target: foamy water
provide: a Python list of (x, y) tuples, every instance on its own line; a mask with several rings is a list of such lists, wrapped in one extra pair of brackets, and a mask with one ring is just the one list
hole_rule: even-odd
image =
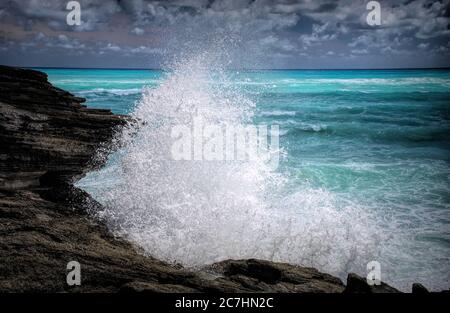
[[(115, 171), (100, 171), (95, 179), (103, 180), (112, 174), (115, 186), (100, 193), (99, 197), (105, 205), (105, 212), (95, 212), (108, 221), (111, 228), (119, 234), (128, 238), (142, 247), (150, 254), (170, 262), (179, 262), (187, 266), (198, 266), (230, 258), (263, 258), (319, 267), (324, 270), (343, 275), (352, 268), (350, 264), (358, 264), (354, 269), (364, 268), (367, 261), (374, 258), (377, 235), (365, 212), (356, 207), (337, 205), (333, 194), (319, 189), (306, 189), (287, 192), (286, 178), (283, 174), (275, 172), (261, 159), (245, 162), (173, 161), (170, 151), (173, 140), (170, 136), (172, 126), (180, 124), (191, 125), (195, 116), (200, 116), (209, 123), (244, 125), (252, 121), (255, 103), (233, 88), (227, 88), (225, 73), (207, 71), (205, 64), (209, 65), (204, 55), (191, 60), (179, 63), (157, 88), (146, 90), (131, 116), (140, 122), (138, 128), (122, 133), (120, 140), (126, 145), (117, 156)], [(209, 82), (219, 80), (223, 83), (219, 86)]]
[[(128, 71), (109, 73), (90, 71), (91, 81), (102, 81), (78, 87), (66, 77), (60, 85), (88, 98), (88, 105), (103, 106), (122, 105), (139, 123), (121, 134), (119, 139), (125, 146), (112, 156), (104, 169), (90, 174), (78, 183), (106, 206), (104, 212), (93, 212), (106, 220), (111, 230), (141, 246), (148, 254), (172, 262), (179, 262), (187, 266), (199, 266), (224, 259), (254, 257), (312, 266), (344, 278), (350, 270), (366, 276), (366, 264), (373, 260), (380, 262), (383, 280), (409, 292), (412, 282), (418, 281), (433, 289), (449, 288), (448, 211), (449, 207), (448, 160), (445, 156), (449, 142), (442, 137), (448, 127), (445, 117), (448, 74), (423, 72), (330, 72), (271, 72), (231, 73), (223, 70), (206, 54), (171, 65), (166, 73)], [(170, 130), (175, 124), (192, 124), (192, 117), (199, 115), (211, 123), (237, 125), (261, 122), (280, 125), (282, 147), (285, 153), (279, 169), (275, 171), (262, 159), (252, 162), (173, 161), (170, 152), (172, 141)], [(111, 77), (119, 83), (111, 83), (104, 77)], [(142, 94), (134, 94), (144, 86)], [(74, 80), (84, 81), (75, 75)]]

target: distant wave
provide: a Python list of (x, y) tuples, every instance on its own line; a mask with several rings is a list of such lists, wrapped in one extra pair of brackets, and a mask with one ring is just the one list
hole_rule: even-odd
[(247, 80), (239, 81), (238, 84), (245, 85), (262, 85), (270, 87), (279, 87), (285, 85), (292, 85), (292, 86), (304, 84), (308, 85), (327, 84), (363, 85), (399, 85), (432, 84), (436, 84), (446, 86), (450, 86), (450, 79), (446, 78), (428, 77), (410, 77), (404, 78), (395, 77), (391, 78), (331, 78), (299, 78), (275, 79), (262, 81), (254, 80)]
[(143, 93), (141, 88), (123, 89), (118, 89), (98, 88), (97, 88), (89, 90), (80, 91), (77, 93), (81, 95), (102, 94), (109, 94), (123, 96), (139, 94)]
[(323, 78), (319, 79), (305, 79), (299, 80), (299, 82), (316, 84), (325, 83), (355, 84), (370, 85), (374, 84), (389, 85), (400, 85), (407, 84), (405, 85), (414, 84), (440, 84), (450, 86), (450, 79), (445, 78), (413, 77), (409, 77), (407, 78), (350, 78), (328, 79)]
[(264, 111), (259, 114), (262, 116), (267, 116), (265, 117), (276, 116), (295, 116), (296, 114), (296, 112), (294, 111), (285, 111), (276, 110), (272, 111)]
[(158, 78), (152, 79), (144, 78), (146, 79), (138, 79), (134, 78), (130, 79), (91, 79), (87, 78), (83, 80), (78, 79), (74, 79), (53, 79), (52, 81), (56, 84), (75, 84), (79, 86), (90, 85), (112, 84), (110, 83), (125, 85), (135, 84), (146, 85), (160, 82)]
[(329, 127), (328, 129), (327, 125), (319, 124), (304, 124), (306, 125), (297, 126), (287, 132), (288, 135), (302, 133), (306, 132), (315, 133), (325, 132), (329, 131)]

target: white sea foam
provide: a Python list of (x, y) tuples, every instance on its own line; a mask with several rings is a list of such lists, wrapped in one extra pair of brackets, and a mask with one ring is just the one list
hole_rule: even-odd
[[(262, 258), (312, 266), (344, 277), (348, 271), (364, 272), (366, 263), (376, 257), (380, 240), (374, 228), (374, 223), (363, 209), (352, 203), (342, 203), (332, 193), (307, 186), (291, 188), (288, 177), (272, 170), (263, 160), (243, 162), (173, 161), (170, 152), (171, 143), (170, 130), (173, 125), (192, 123), (193, 115), (201, 115), (203, 119), (211, 123), (238, 125), (251, 122), (256, 105), (239, 90), (226, 83), (227, 78), (212, 54), (205, 53), (190, 59), (174, 63), (158, 87), (144, 90), (141, 100), (132, 114), (139, 124), (123, 132), (118, 139), (125, 145), (110, 161), (107, 167), (91, 174), (79, 183), (92, 191), (95, 197), (105, 205), (105, 211), (95, 213), (105, 219), (112, 230), (141, 246), (148, 254), (172, 262), (179, 262), (188, 266), (196, 266), (230, 258)], [(209, 84), (220, 79), (224, 84)], [(208, 68), (216, 68), (213, 74)]]
[(141, 94), (143, 89), (139, 88), (120, 89), (116, 88), (93, 88), (95, 89), (85, 90), (79, 91), (78, 94), (82, 95), (86, 95), (103, 93), (120, 96), (124, 96), (136, 94)]
[(259, 114), (262, 116), (295, 116), (296, 114), (296, 112), (294, 111), (284, 111), (276, 110), (273, 110), (269, 111), (264, 111)]

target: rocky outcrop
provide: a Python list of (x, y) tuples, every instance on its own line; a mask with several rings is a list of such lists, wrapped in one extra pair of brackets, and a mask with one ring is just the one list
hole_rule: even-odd
[(249, 260), (229, 260), (216, 263), (207, 268), (213, 272), (224, 275), (219, 280), (225, 280), (236, 284), (236, 288), (246, 289), (242, 291), (263, 292), (269, 290), (272, 292), (296, 292), (300, 293), (337, 292), (342, 292), (345, 287), (341, 280), (333, 276), (322, 273), (313, 268), (302, 267), (284, 263), (280, 263), (251, 259)]
[(82, 104), (85, 100), (53, 86), (48, 82), (46, 74), (32, 70), (26, 70), (1, 66), (0, 71), (0, 189), (20, 189), (45, 185), (55, 185), (71, 181), (78, 178), (93, 165), (91, 161), (100, 144), (111, 139), (113, 130), (124, 123), (124, 119), (120, 116), (113, 115), (109, 110), (89, 109)]
[(428, 294), (429, 292), (426, 287), (419, 283), (414, 283), (412, 286), (412, 293), (415, 294)]
[(347, 279), (347, 284), (344, 293), (363, 293), (367, 294), (376, 293), (399, 293), (400, 291), (382, 282), (378, 285), (368, 285), (367, 280), (354, 273), (349, 273)]
[[(260, 260), (230, 260), (217, 263), (200, 270), (192, 271), (146, 256), (125, 240), (113, 236), (101, 221), (93, 219), (88, 210), (100, 209), (100, 205), (85, 192), (74, 187), (71, 183), (91, 169), (101, 165), (103, 160), (94, 157), (99, 149), (108, 147), (115, 131), (126, 123), (124, 117), (114, 115), (108, 110), (90, 109), (83, 105), (84, 100), (51, 85), (45, 74), (37, 71), (0, 66), (0, 292), (229, 292), (343, 292), (371, 292), (360, 279), (349, 278), (347, 287), (337, 278), (314, 269)], [(66, 283), (67, 263), (76, 260), (81, 266), (81, 286), (70, 286)], [(383, 291), (398, 291), (385, 285)]]

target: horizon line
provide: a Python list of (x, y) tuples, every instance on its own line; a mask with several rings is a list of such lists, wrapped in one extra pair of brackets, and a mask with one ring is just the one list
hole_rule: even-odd
[[(349, 70), (347, 71), (356, 70), (450, 70), (450, 66), (448, 67), (409, 67), (388, 68), (390, 67), (382, 68), (232, 68), (226, 70), (235, 71), (306, 71), (310, 70), (325, 71), (342, 71)], [(86, 70), (134, 70), (167, 71), (167, 69), (159, 68), (150, 68), (129, 67), (131, 68), (123, 67), (70, 67), (48, 66), (15, 66), (18, 67), (33, 69), (63, 69)]]

